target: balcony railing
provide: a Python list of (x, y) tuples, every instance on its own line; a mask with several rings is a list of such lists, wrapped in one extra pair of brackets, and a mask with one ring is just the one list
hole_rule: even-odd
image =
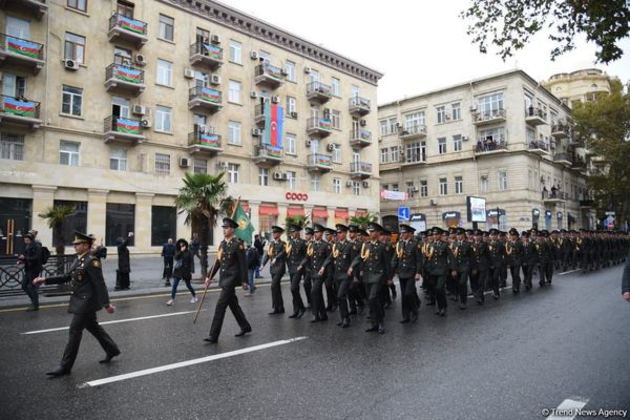
[(143, 92), (145, 88), (144, 79), (144, 71), (131, 66), (115, 63), (111, 63), (106, 69), (105, 86), (108, 91), (115, 89), (123, 89), (136, 94)]
[(557, 189), (552, 188), (551, 191), (544, 189), (542, 192), (542, 199), (548, 201), (561, 201), (568, 200), (569, 198), (569, 194), (565, 192), (560, 191)]
[(372, 131), (365, 129), (358, 128), (360, 129), (353, 129), (350, 134), (350, 143), (352, 147), (365, 147), (370, 145), (372, 141)]
[(554, 161), (562, 164), (567, 166), (571, 166), (572, 165), (571, 158), (570, 154), (566, 152), (559, 152), (554, 154), (553, 159)]
[(307, 119), (307, 133), (313, 135), (320, 135), (322, 138), (330, 134), (332, 130), (332, 120), (327, 118), (313, 118), (315, 117)]
[(320, 103), (324, 103), (328, 101), (332, 96), (332, 88), (331, 86), (318, 81), (312, 81), (307, 86), (307, 98), (312, 101), (316, 101)]
[(561, 123), (553, 123), (551, 131), (551, 135), (555, 137), (562, 138), (567, 137), (569, 133), (569, 126), (565, 124)]
[(190, 46), (190, 61), (192, 65), (198, 64), (207, 66), (211, 69), (214, 69), (223, 64), (223, 48), (215, 44), (198, 41), (194, 43)]
[(548, 143), (541, 141), (540, 141), (533, 140), (528, 143), (528, 149), (535, 152), (538, 151), (543, 151), (548, 153), (550, 151), (550, 147)]
[(196, 86), (189, 89), (189, 109), (198, 108), (202, 108), (211, 112), (215, 112), (222, 108), (222, 92), (216, 89), (203, 86)]
[(106, 143), (115, 140), (120, 140), (127, 141), (131, 140), (131, 144), (141, 143), (145, 138), (142, 131), (142, 121), (135, 119), (110, 115), (104, 119), (104, 139)]
[(222, 143), (221, 136), (213, 131), (215, 130), (210, 127), (202, 127), (198, 125), (195, 125), (193, 132), (189, 133), (188, 139), (189, 151), (192, 153), (204, 153), (214, 154), (222, 151)]
[(368, 162), (354, 161), (350, 165), (350, 170), (352, 178), (369, 178), (372, 174), (372, 164)]
[(399, 137), (403, 140), (405, 140), (425, 137), (427, 133), (426, 125), (422, 124), (413, 124), (409, 125), (405, 125), (399, 133)]
[(332, 169), (332, 155), (325, 154), (319, 153), (308, 154), (307, 161), (308, 169), (318, 171), (328, 171)]
[(255, 163), (261, 166), (273, 166), (278, 164), (282, 162), (283, 158), (283, 149), (279, 147), (274, 146), (267, 144), (262, 144), (255, 147), (255, 152), (254, 159)]
[(110, 42), (118, 39), (122, 39), (133, 43), (140, 47), (148, 41), (147, 32), (147, 23), (139, 20), (116, 13), (109, 18), (109, 28), (108, 35)]
[(44, 46), (40, 43), (10, 35), (0, 33), (0, 64), (4, 62), (22, 67), (28, 67), (37, 72), (45, 65), (44, 57)]
[(506, 151), (508, 148), (507, 141), (502, 136), (498, 139), (486, 138), (482, 138), (478, 139), (475, 148), (475, 154), (489, 153), (501, 151)]
[(473, 117), (474, 115), (474, 123), (479, 124), (492, 123), (505, 120), (506, 118), (506, 110), (503, 108), (499, 108), (497, 109), (491, 109), (479, 111), (474, 112)]
[(547, 124), (547, 113), (541, 109), (537, 107), (531, 106), (525, 109), (525, 118), (526, 122), (535, 126), (545, 124)]
[(27, 11), (27, 12), (33, 14), (37, 19), (41, 19), (48, 9), (48, 7), (45, 0), (0, 0), (0, 6), (7, 10), (13, 10), (23, 12)]
[(39, 102), (27, 100), (26, 98), (1, 95), (0, 98), (1, 102), (0, 103), (0, 123), (8, 122), (20, 125), (26, 125), (33, 128), (37, 128), (41, 125), (40, 112), (40, 104)]
[(273, 88), (280, 86), (284, 81), (285, 77), (284, 72), (280, 67), (273, 65), (267, 62), (263, 62), (265, 63), (260, 64), (255, 67), (255, 84), (263, 84)]
[(365, 115), (369, 113), (371, 109), (371, 102), (369, 99), (357, 96), (356, 96), (349, 99), (349, 112), (354, 115), (358, 115), (361, 116)]

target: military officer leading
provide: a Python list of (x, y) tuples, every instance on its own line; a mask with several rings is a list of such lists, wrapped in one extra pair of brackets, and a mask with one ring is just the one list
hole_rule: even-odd
[(337, 234), (337, 241), (333, 244), (331, 253), (329, 257), (329, 264), (333, 264), (335, 288), (337, 291), (337, 302), (340, 313), (340, 322), (336, 325), (346, 328), (350, 325), (350, 320), (348, 304), (348, 294), (353, 278), (350, 268), (353, 261), (358, 253), (358, 249), (355, 244), (346, 238), (348, 227), (342, 224), (336, 224)]
[(305, 312), (305, 307), (300, 292), (300, 281), (304, 270), (299, 268), (300, 264), (306, 256), (307, 243), (300, 236), (301, 227), (297, 225), (291, 225), (289, 228), (290, 237), (285, 247), (285, 251), (287, 256), (287, 264), (290, 276), (290, 289), (292, 294), (293, 308), (293, 314), (288, 318), (301, 318)]
[(268, 250), (263, 259), (262, 268), (266, 265), (267, 261), (270, 261), (271, 284), (272, 306), (272, 312), (268, 315), (282, 314), (285, 312), (281, 288), (281, 280), (286, 271), (286, 243), (280, 239), (284, 229), (278, 226), (272, 226), (272, 231), (273, 239), (268, 246)]
[(322, 238), (325, 228), (319, 224), (313, 225), (314, 240), (308, 244), (306, 255), (299, 268), (306, 267), (310, 268), (311, 275), (312, 289), (311, 293), (313, 318), (311, 322), (327, 321), (327, 316), (323, 296), (323, 289), (324, 283), (327, 277), (327, 268), (330, 261), (328, 258), (331, 252), (332, 246), (328, 243), (323, 241)]
[(463, 310), (467, 308), (468, 281), (474, 257), (474, 252), (471, 244), (465, 238), (465, 229), (461, 228), (457, 228), (456, 233), (456, 240), (451, 244), (452, 262), (451, 267), (452, 271), (452, 275), (457, 281), (457, 294), (459, 298), (459, 308)]
[(69, 328), (69, 338), (59, 368), (46, 373), (53, 377), (57, 377), (69, 374), (77, 357), (84, 329), (86, 329), (94, 336), (105, 351), (106, 356), (100, 363), (109, 363), (112, 358), (120, 354), (120, 350), (113, 340), (97, 322), (96, 312), (103, 308), (109, 313), (114, 313), (114, 308), (110, 303), (102, 272), (101, 262), (98, 258), (91, 255), (90, 251), (92, 246), (93, 238), (82, 233), (75, 232), (74, 247), (78, 257), (72, 264), (69, 271), (62, 275), (44, 278), (39, 276), (33, 280), (33, 285), (69, 283), (72, 291), (68, 311), (74, 315)]
[(394, 255), (392, 259), (392, 271), (398, 274), (402, 299), (402, 318), (401, 323), (416, 322), (418, 315), (418, 311), (420, 304), (420, 300), (417, 294), (415, 283), (421, 279), (422, 265), (422, 255), (421, 246), (414, 237), (415, 228), (402, 223), (399, 227), (401, 238), (396, 245)]

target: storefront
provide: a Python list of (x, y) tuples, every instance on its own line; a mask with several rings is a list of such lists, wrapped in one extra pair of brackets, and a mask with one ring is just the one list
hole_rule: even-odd
[(426, 218), (425, 214), (420, 213), (410, 214), (410, 223), (409, 221), (410, 226), (417, 230), (416, 231), (417, 233), (422, 232), (426, 230), (427, 228)]
[(277, 222), (279, 211), (276, 203), (262, 203), (259, 207), (259, 221), (258, 232), (260, 232), (266, 237), (270, 237), (271, 227), (277, 224)]
[(498, 229), (503, 231), (507, 230), (507, 221), (506, 210), (499, 208), (495, 208), (493, 209), (488, 209), (486, 215), (487, 217), (486, 222), (487, 230), (492, 229)]
[(335, 224), (342, 224), (347, 225), (349, 220), (349, 213), (348, 209), (340, 208), (336, 208), (335, 211)]
[(544, 215), (544, 219), (545, 229), (546, 230), (550, 231), (552, 228), (552, 211), (550, 210), (546, 210)]
[(533, 210), (532, 208), (532, 229), (539, 229), (540, 210), (538, 208), (534, 208)]
[(8, 198), (0, 198), (0, 255), (12, 255), (22, 253), (24, 248), (23, 239), (23, 234), (27, 232), (31, 227), (32, 202), (30, 199)]
[(314, 207), (312, 211), (311, 218), (313, 224), (320, 224), (323, 226), (327, 226), (328, 218), (328, 212), (326, 207)]
[(287, 209), (287, 217), (305, 217), (305, 211), (303, 207), (304, 206), (294, 205), (290, 205)]
[(443, 222), (446, 228), (459, 227), (460, 227), (461, 217), (461, 216), (460, 212), (456, 211), (451, 211), (449, 212), (444, 212), (442, 215)]
[(556, 214), (557, 225), (557, 229), (562, 229), (563, 227), (563, 219), (564, 217), (563, 212), (559, 211)]

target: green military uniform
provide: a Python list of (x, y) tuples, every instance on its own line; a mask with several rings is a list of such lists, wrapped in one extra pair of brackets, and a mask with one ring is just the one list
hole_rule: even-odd
[[(289, 318), (301, 318), (305, 312), (305, 307), (300, 294), (300, 282), (304, 270), (299, 268), (306, 255), (307, 244), (306, 241), (300, 238), (290, 238), (285, 248), (285, 250), (287, 257), (287, 264), (290, 276), (290, 280), (291, 284), (290, 288), (292, 296), (293, 306), (293, 313)], [(288, 228), (290, 233), (300, 232), (302, 229), (300, 226), (294, 225)]]
[[(472, 245), (464, 239), (457, 238), (450, 246), (451, 254), (451, 270), (456, 272), (457, 288), (457, 292), (461, 309), (465, 309), (467, 303), (468, 285), (468, 281), (470, 274), (472, 262), (475, 257)], [(464, 235), (465, 230), (461, 228), (457, 228), (457, 235)]]
[[(300, 265), (309, 268), (312, 276), (312, 289), (311, 293), (312, 299), (312, 310), (314, 317), (311, 322), (316, 322), (328, 320), (324, 304), (323, 293), (323, 286), (328, 274), (327, 270), (329, 262), (328, 258), (332, 250), (331, 244), (319, 239), (308, 244), (306, 256)], [(323, 233), (326, 228), (316, 223), (313, 228), (315, 234)]]
[[(418, 316), (418, 311), (420, 304), (420, 300), (417, 294), (415, 283), (417, 276), (421, 275), (423, 263), (421, 245), (413, 238), (408, 240), (400, 239), (396, 245), (395, 252), (392, 261), (392, 271), (398, 274), (402, 299), (402, 323), (416, 320)], [(401, 224), (399, 228), (401, 234), (413, 233), (415, 229), (409, 225)]]
[(278, 226), (272, 226), (272, 231), (274, 235), (277, 235), (277, 239), (273, 239), (269, 244), (267, 252), (264, 257), (262, 265), (264, 267), (267, 261), (271, 261), (270, 267), (271, 281), (272, 309), (273, 309), (270, 315), (281, 314), (285, 312), (281, 288), (281, 280), (286, 271), (286, 253), (285, 248), (286, 244), (279, 237), (284, 231), (284, 229)]

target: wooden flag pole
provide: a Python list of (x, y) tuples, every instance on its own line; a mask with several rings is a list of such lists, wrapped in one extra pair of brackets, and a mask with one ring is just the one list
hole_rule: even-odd
[[(200, 312), (206, 298), (207, 292), (214, 276), (218, 270), (219, 266), (219, 260), (218, 255), (213, 265), (210, 276), (210, 281), (206, 283), (203, 295), (193, 319), (193, 324), (195, 324)], [(232, 220), (239, 205), (241, 196), (239, 196), (233, 209), (231, 216)]]

